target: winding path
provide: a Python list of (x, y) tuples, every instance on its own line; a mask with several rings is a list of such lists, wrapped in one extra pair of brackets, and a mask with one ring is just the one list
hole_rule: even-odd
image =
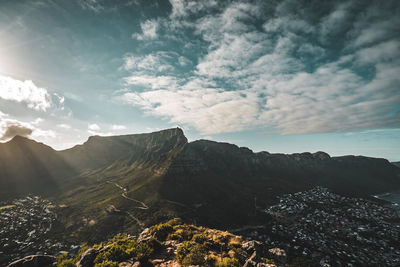
[(122, 194), (121, 192), (121, 196), (125, 198), (126, 199), (133, 201), (141, 205), (142, 206), (134, 207), (136, 208), (146, 210), (150, 208), (144, 203), (138, 200), (131, 198), (126, 195), (127, 189), (116, 183), (115, 182), (107, 181), (107, 183), (114, 184), (114, 185), (124, 191), (123, 192)]
[[(117, 187), (123, 191), (121, 194), (122, 197), (128, 200), (130, 200), (138, 204), (140, 204), (141, 205), (133, 208), (135, 208), (145, 210), (149, 209), (149, 207), (144, 203), (138, 200), (131, 198), (126, 195), (127, 189), (123, 187), (117, 183), (109, 181), (105, 181), (110, 184), (114, 184)], [(141, 228), (144, 228), (144, 223), (139, 220), (139, 219), (129, 212), (120, 210), (115, 208), (115, 209), (117, 212), (121, 212), (126, 214), (131, 218), (136, 221)]]

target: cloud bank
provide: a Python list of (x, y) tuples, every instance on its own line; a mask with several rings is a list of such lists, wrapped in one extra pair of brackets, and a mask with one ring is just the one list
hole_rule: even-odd
[[(118, 96), (119, 100), (143, 109), (147, 114), (167, 119), (171, 122), (194, 128), (204, 134), (209, 134), (256, 129), (260, 129), (281, 134), (298, 134), (345, 131), (359, 129), (400, 128), (400, 36), (395, 27), (400, 25), (400, 13), (395, 1), (385, 1), (384, 5), (372, 1), (328, 1), (294, 1), (288, 0), (271, 3), (260, 1), (250, 2), (184, 1), (171, 1), (172, 8), (168, 18), (158, 18), (156, 27), (148, 21), (142, 23), (143, 41), (158, 38), (163, 41), (157, 53), (144, 54), (129, 54), (124, 57), (124, 68), (131, 73), (122, 80), (129, 91)], [(165, 35), (156, 34), (156, 28)]]

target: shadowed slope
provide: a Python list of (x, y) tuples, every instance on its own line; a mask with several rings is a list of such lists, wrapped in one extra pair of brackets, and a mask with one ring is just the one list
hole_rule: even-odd
[(75, 170), (65, 162), (63, 158), (59, 156), (57, 152), (48, 146), (20, 136), (16, 136), (10, 141), (0, 145), (0, 199), (13, 198), (31, 193), (36, 194), (41, 194), (47, 196), (54, 194), (57, 190), (63, 178), (77, 174)]
[(262, 209), (274, 203), (278, 195), (307, 189), (316, 185), (321, 185), (346, 194), (368, 197), (368, 194), (380, 193), (390, 191), (400, 187), (400, 170), (384, 159), (380, 159), (357, 156), (331, 157), (325, 152), (293, 154), (271, 154), (267, 152), (254, 153), (248, 148), (240, 148), (235, 145), (204, 140), (200, 140), (187, 144), (184, 149), (172, 162), (163, 180), (160, 189), (162, 197), (179, 203), (183, 203), (192, 207), (197, 207), (192, 215), (203, 224), (215, 226), (224, 226), (245, 224), (253, 220), (258, 220), (255, 215), (257, 209)]

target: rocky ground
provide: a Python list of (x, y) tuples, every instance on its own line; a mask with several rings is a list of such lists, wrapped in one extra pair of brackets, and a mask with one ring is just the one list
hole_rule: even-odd
[[(256, 266), (286, 266), (287, 260), (286, 252), (279, 248), (270, 248), (261, 242), (247, 240), (227, 232), (185, 224), (179, 219), (175, 219), (163, 224), (156, 225), (146, 229), (137, 237), (124, 234), (119, 234), (107, 241), (91, 246), (83, 245), (77, 255), (70, 257), (66, 255), (57, 257), (47, 256), (40, 258), (33, 256), (25, 258), (10, 264), (9, 267), (26, 266), (78, 266), (82, 267), (101, 266), (171, 266)], [(38, 261), (41, 265), (36, 265)]]
[(0, 265), (5, 264), (11, 260), (19, 257), (34, 254), (56, 254), (63, 251), (69, 251), (75, 248), (57, 241), (53, 239), (52, 231), (57, 215), (53, 210), (57, 207), (49, 201), (38, 196), (27, 196), (27, 197), (14, 200), (15, 201), (0, 204), (0, 242), (1, 246), (0, 253)]

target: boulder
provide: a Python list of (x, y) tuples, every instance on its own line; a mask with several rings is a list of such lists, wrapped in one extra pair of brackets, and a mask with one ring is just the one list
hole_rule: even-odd
[(249, 241), (243, 244), (242, 245), (242, 249), (246, 251), (247, 253), (251, 254), (255, 251), (256, 251), (260, 254), (262, 251), (263, 247), (263, 243), (259, 241), (253, 240), (251, 241)]
[(56, 257), (48, 255), (31, 255), (15, 261), (9, 264), (8, 267), (45, 267), (54, 266), (56, 262)]

